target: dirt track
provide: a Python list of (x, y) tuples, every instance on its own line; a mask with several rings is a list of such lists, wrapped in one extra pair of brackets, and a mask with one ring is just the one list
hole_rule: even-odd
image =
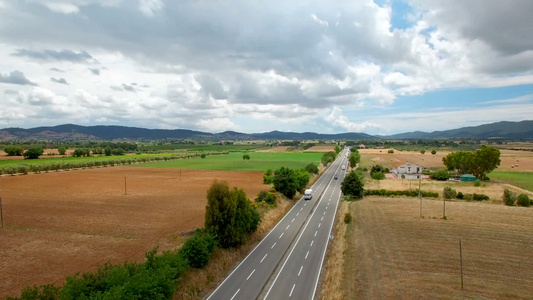
[[(227, 180), (230, 186), (244, 189), (249, 198), (253, 198), (260, 190), (270, 188), (262, 184), (262, 172), (246, 172), (183, 170), (175, 169), (165, 169), (130, 167), (107, 168), (0, 177), (0, 196), (2, 200), (4, 215), (4, 229), (0, 229), (0, 299), (10, 295), (19, 295), (20, 290), (27, 285), (37, 285), (63, 282), (66, 275), (71, 276), (78, 272), (91, 271), (108, 260), (114, 263), (143, 260), (144, 253), (158, 245), (162, 251), (175, 247), (183, 241), (179, 234), (203, 226), (206, 201), (206, 192), (214, 179)], [(124, 179), (126, 175), (127, 195), (124, 195)]]

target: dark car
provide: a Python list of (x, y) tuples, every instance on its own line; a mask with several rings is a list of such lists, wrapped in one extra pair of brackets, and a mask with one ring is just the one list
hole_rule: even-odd
[(336, 180), (338, 179), (338, 175), (336, 173), (334, 176), (335, 181)]

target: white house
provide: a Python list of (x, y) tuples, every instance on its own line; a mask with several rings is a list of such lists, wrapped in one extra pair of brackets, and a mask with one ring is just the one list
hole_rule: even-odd
[(417, 165), (406, 162), (404, 165), (399, 166), (396, 168), (392, 170), (392, 172), (397, 178), (412, 179), (419, 179), (422, 174), (422, 167)]

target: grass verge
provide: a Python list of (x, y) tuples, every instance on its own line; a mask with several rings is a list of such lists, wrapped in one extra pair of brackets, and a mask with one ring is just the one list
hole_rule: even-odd
[(533, 192), (533, 172), (491, 172), (488, 176), (493, 180), (499, 180)]

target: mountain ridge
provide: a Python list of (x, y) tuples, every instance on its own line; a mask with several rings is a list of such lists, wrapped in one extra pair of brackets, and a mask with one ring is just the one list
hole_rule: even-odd
[(103, 125), (85, 126), (73, 124), (63, 124), (55, 126), (45, 126), (26, 129), (15, 127), (0, 129), (0, 140), (103, 140), (126, 139), (136, 140), (147, 139), (151, 140), (166, 139), (176, 139), (235, 140), (320, 140), (328, 139), (335, 140), (361, 140), (384, 139), (402, 140), (415, 139), (533, 139), (533, 120), (527, 120), (516, 122), (504, 121), (476, 126), (463, 127), (455, 129), (429, 132), (416, 131), (384, 136), (371, 135), (364, 133), (350, 132), (330, 134), (324, 134), (312, 132), (285, 132), (276, 130), (262, 133), (242, 133), (234, 131), (226, 131), (218, 133), (210, 133), (186, 129), (152, 129), (114, 125)]

